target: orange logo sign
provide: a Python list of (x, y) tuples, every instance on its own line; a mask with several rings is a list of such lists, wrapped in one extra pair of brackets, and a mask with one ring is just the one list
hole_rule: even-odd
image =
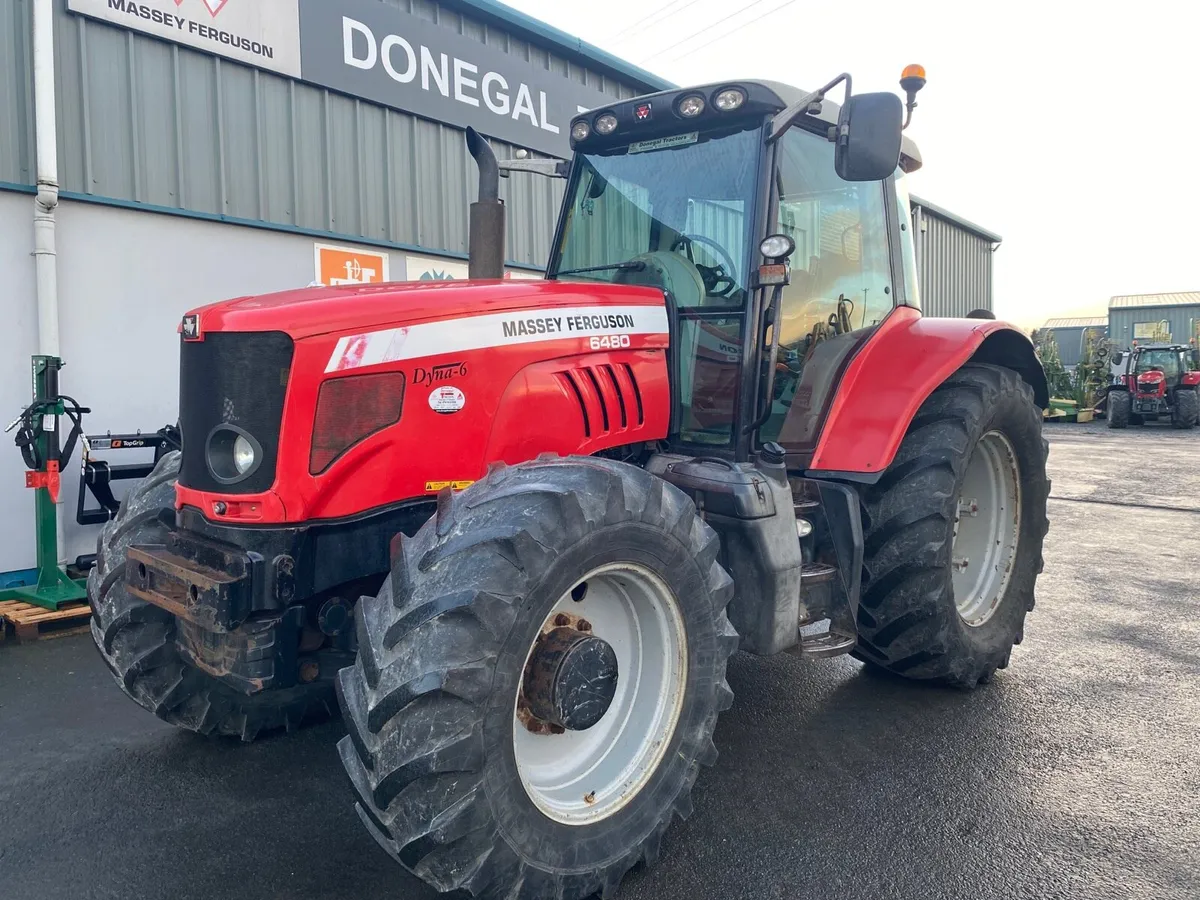
[(389, 277), (388, 268), (389, 258), (386, 252), (379, 253), (361, 250), (357, 248), (322, 244), (315, 244), (315, 256), (316, 278), (322, 285), (336, 285), (371, 284), (386, 282)]

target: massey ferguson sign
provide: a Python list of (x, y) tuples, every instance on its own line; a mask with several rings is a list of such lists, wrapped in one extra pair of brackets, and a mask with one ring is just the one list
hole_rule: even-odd
[(424, 117), (460, 127), (472, 126), (491, 137), (565, 158), (570, 153), (567, 132), (570, 119), (580, 111), (611, 102), (605, 95), (542, 65), (521, 58), (378, 0), (68, 0), (68, 9), (98, 19)]
[(202, 51), (294, 77), (301, 76), (298, 0), (67, 0), (70, 10), (198, 49)]

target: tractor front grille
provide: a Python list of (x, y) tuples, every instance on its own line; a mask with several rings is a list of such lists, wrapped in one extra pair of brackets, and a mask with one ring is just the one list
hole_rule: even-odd
[[(180, 390), (180, 426), (183, 445), (180, 483), (191, 489), (229, 494), (259, 493), (268, 489), (274, 482), (284, 401), (293, 353), (292, 339), (282, 332), (210, 332), (199, 341), (181, 341)], [(263, 460), (247, 479), (231, 484), (220, 483), (209, 469), (205, 456), (208, 436), (220, 424), (235, 424), (256, 438), (263, 450)]]

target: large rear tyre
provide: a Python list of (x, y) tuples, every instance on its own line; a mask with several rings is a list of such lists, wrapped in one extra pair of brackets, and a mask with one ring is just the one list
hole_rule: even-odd
[(1174, 394), (1174, 403), (1172, 409), (1171, 421), (1174, 428), (1186, 430), (1195, 427), (1200, 417), (1200, 396), (1195, 389), (1177, 389)]
[(338, 748), (359, 797), (359, 816), (385, 851), (437, 890), (500, 898), (581, 898), (599, 891), (608, 897), (635, 863), (654, 860), (667, 825), (691, 811), (689, 794), (701, 764), (714, 763), (717, 753), (711, 737), (718, 713), (733, 700), (724, 672), (738, 639), (725, 614), (733, 583), (717, 562), (718, 540), (683, 493), (640, 469), (600, 459), (571, 458), (497, 467), (461, 495), (442, 494), (437, 515), (412, 539), (399, 538), (393, 546), (393, 573), (378, 596), (359, 601), (359, 655), (356, 666), (342, 670), (338, 691), (349, 733)]
[(1125, 428), (1130, 424), (1132, 408), (1132, 399), (1128, 391), (1122, 390), (1113, 390), (1108, 395), (1108, 401), (1107, 424), (1110, 429), (1120, 429)]
[(165, 454), (151, 474), (127, 495), (116, 518), (105, 525), (98, 540), (96, 565), (89, 575), (87, 589), (93, 614), (91, 632), (98, 649), (125, 694), (164, 721), (184, 729), (204, 734), (231, 735), (249, 742), (260, 734), (281, 728), (292, 729), (304, 723), (328, 717), (335, 706), (331, 680), (247, 696), (187, 664), (175, 650), (176, 620), (169, 612), (130, 595), (124, 585), (125, 552), (133, 544), (164, 544), (168, 530), (174, 526), (175, 483), (180, 470), (180, 453)]
[(858, 658), (905, 677), (970, 688), (991, 678), (997, 668), (1007, 667), (1012, 646), (1022, 640), (1026, 613), (1033, 608), (1035, 581), (1042, 568), (1042, 545), (1048, 526), (1046, 507), (1049, 486), (1045, 466), (1048, 447), (1041, 434), (1042, 418), (1029, 386), (1011, 369), (970, 363), (951, 376), (918, 410), (895, 459), (878, 483), (863, 491), (865, 556), (862, 597), (858, 615)]

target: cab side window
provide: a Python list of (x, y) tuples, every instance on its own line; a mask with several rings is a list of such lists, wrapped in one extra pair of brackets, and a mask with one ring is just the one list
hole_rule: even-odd
[(793, 237), (797, 247), (791, 261), (791, 283), (783, 290), (782, 318), (772, 414), (760, 433), (761, 441), (776, 440), (795, 450), (811, 445), (819, 431), (820, 417), (842, 356), (855, 344), (855, 333), (878, 324), (894, 307), (883, 190), (893, 189), (890, 178), (887, 182), (845, 182), (834, 171), (834, 145), (818, 135), (794, 128), (781, 139), (778, 154), (779, 231)]

